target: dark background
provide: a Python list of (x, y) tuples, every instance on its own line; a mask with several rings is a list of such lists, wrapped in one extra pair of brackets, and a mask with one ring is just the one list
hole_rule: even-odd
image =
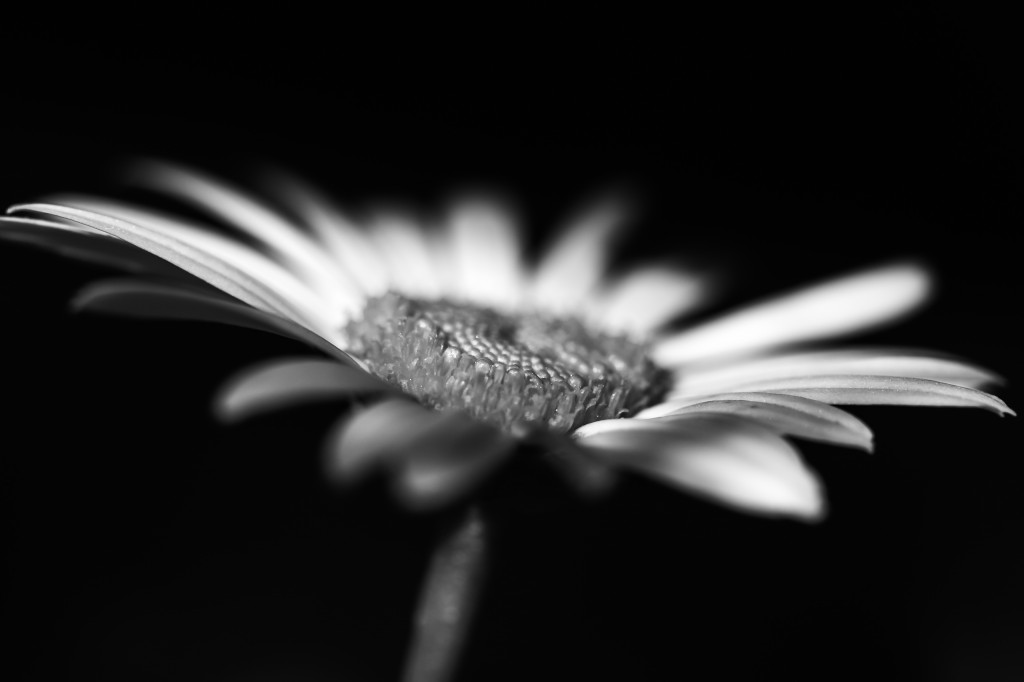
[[(353, 207), (392, 197), (429, 211), (467, 183), (500, 188), (516, 200), (536, 242), (580, 201), (605, 189), (631, 192), (640, 208), (623, 260), (675, 252), (728, 271), (730, 285), (712, 311), (840, 271), (906, 255), (924, 257), (941, 281), (931, 308), (863, 341), (941, 348), (1003, 372), (1011, 383), (998, 392), (1019, 410), (1019, 278), (1024, 116), (1020, 47), (1008, 17), (886, 4), (885, 10), (817, 14), (731, 9), (684, 17), (472, 15), (439, 31), (415, 17), (304, 17), (263, 31), (238, 20), (218, 30), (195, 16), (178, 31), (156, 16), (106, 34), (74, 25), (4, 28), (1, 198), (5, 205), (55, 191), (109, 190), (115, 162), (139, 154), (185, 161), (243, 181), (258, 164), (279, 164), (303, 173)], [(226, 429), (210, 417), (209, 398), (223, 379), (252, 361), (305, 350), (286, 341), (209, 325), (136, 322), (69, 314), (66, 302), (75, 290), (106, 271), (15, 245), (1, 245), (0, 290), (5, 317), (3, 493), (5, 664), (26, 680), (396, 680), (418, 582), (442, 516), (417, 517), (397, 510), (378, 485), (340, 497), (321, 481), (316, 445), (335, 408), (301, 410)], [(821, 526), (747, 518), (633, 478), (604, 504), (580, 504), (541, 471), (512, 471), (504, 488), (527, 501), (499, 519), (491, 579), (461, 679), (1014, 680), (1024, 676), (1024, 564), (1017, 552), (1024, 514), (1019, 424), (976, 411), (862, 407), (877, 436), (876, 456), (802, 444), (827, 486), (832, 514)]]

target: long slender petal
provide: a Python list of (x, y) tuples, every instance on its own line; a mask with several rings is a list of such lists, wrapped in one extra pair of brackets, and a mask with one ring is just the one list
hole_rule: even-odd
[(712, 357), (737, 354), (865, 330), (899, 318), (924, 302), (930, 292), (930, 278), (924, 268), (914, 263), (896, 263), (860, 272), (768, 300), (664, 338), (654, 346), (653, 356), (662, 366), (673, 367)]
[(236, 421), (258, 414), (294, 405), (370, 393), (394, 393), (397, 389), (358, 368), (328, 360), (313, 358), (285, 358), (274, 360), (245, 369), (226, 383), (215, 398), (214, 404), (217, 415), (225, 421)]
[(392, 287), (410, 296), (426, 298), (439, 298), (442, 294), (441, 279), (436, 271), (431, 246), (422, 227), (410, 216), (392, 210), (376, 214), (369, 222), (367, 232), (376, 245), (387, 267), (390, 282)]
[(831, 404), (860, 405), (894, 405), (976, 407), (988, 410), (1000, 415), (1015, 414), (1005, 403), (996, 396), (977, 390), (931, 380), (902, 377), (863, 375), (826, 375), (822, 376), (806, 376), (750, 382), (737, 390), (776, 393), (798, 396)]
[(9, 216), (0, 216), (0, 238), (44, 248), (68, 257), (138, 273), (148, 273), (171, 277), (184, 276), (181, 271), (162, 260), (120, 239), (83, 226), (32, 218)]
[(134, 164), (131, 169), (130, 178), (133, 183), (165, 192), (227, 221), (239, 229), (257, 238), (289, 262), (295, 272), (308, 281), (324, 296), (338, 296), (337, 304), (346, 304), (353, 295), (354, 284), (341, 269), (337, 268), (308, 234), (299, 229), (277, 211), (225, 182), (201, 172), (165, 162), (145, 161)]
[(609, 257), (610, 243), (625, 218), (624, 207), (616, 202), (607, 200), (591, 207), (572, 221), (548, 250), (536, 268), (530, 295), (531, 302), (543, 309), (559, 312), (574, 311), (594, 291), (604, 274)]
[(259, 309), (281, 315), (316, 332), (330, 333), (332, 324), (309, 307), (309, 301), (296, 296), (284, 296), (280, 287), (269, 288), (263, 281), (266, 272), (261, 271), (257, 277), (251, 273), (257, 262), (255, 258), (242, 258), (244, 246), (225, 240), (217, 240), (213, 234), (190, 234), (179, 230), (173, 235), (151, 225), (145, 225), (98, 213), (77, 208), (47, 204), (25, 204), (11, 207), (10, 211), (17, 212), (29, 211), (50, 214), (76, 221), (115, 236), (163, 259), (225, 292)]
[(475, 302), (507, 310), (514, 309), (520, 302), (524, 277), (521, 237), (509, 207), (478, 197), (462, 199), (453, 206), (447, 222), (447, 240), (452, 253), (459, 290), (455, 293), (464, 296), (468, 293)]
[(637, 419), (670, 420), (679, 415), (699, 413), (716, 413), (731, 414), (753, 420), (781, 434), (864, 449), (868, 451), (872, 450), (872, 433), (866, 424), (847, 412), (824, 403), (800, 397), (780, 394), (748, 392), (738, 392), (698, 396), (685, 399), (672, 400), (642, 411), (636, 415)]
[(806, 520), (818, 520), (824, 515), (825, 505), (817, 478), (802, 462), (796, 451), (783, 439), (769, 429), (748, 420), (725, 414), (689, 414), (672, 423), (660, 423), (649, 420), (611, 420), (620, 424), (578, 431), (579, 442), (596, 456), (680, 487), (690, 492), (739, 509), (759, 514), (791, 516)]
[(912, 349), (842, 348), (838, 349), (781, 354), (709, 366), (689, 365), (682, 371), (672, 394), (689, 395), (730, 390), (734, 387), (748, 384), (752, 381), (780, 379), (797, 376), (847, 374), (909, 377), (932, 380), (972, 388), (1001, 383), (1003, 379), (994, 372), (955, 358), (945, 357), (931, 351)]

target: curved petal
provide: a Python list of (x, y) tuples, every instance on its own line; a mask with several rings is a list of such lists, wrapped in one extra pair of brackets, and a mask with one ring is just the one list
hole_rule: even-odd
[(803, 289), (762, 302), (664, 338), (655, 344), (653, 354), (655, 361), (668, 368), (711, 357), (738, 354), (772, 347), (862, 331), (899, 318), (924, 302), (930, 292), (930, 277), (923, 267), (914, 263), (897, 263), (871, 269)]
[(195, 287), (133, 279), (110, 279), (90, 284), (80, 290), (72, 301), (72, 307), (77, 311), (85, 311), (152, 319), (204, 321), (231, 325), (273, 333), (302, 341), (343, 362), (354, 365), (358, 363), (338, 347), (307, 329), (279, 316), (239, 303), (215, 290), (204, 291)]
[(617, 279), (594, 303), (592, 315), (601, 328), (614, 332), (625, 332), (640, 336), (645, 336), (671, 320), (695, 308), (707, 299), (707, 283), (694, 275), (670, 268), (649, 265), (638, 267)]
[(978, 388), (985, 385), (1002, 383), (1002, 378), (990, 370), (950, 357), (944, 357), (934, 352), (917, 349), (844, 348), (831, 350), (789, 353), (731, 362), (715, 366), (690, 365), (685, 368), (672, 392), (673, 395), (690, 395), (731, 390), (735, 386), (746, 385), (753, 381), (781, 379), (798, 376), (847, 374), (909, 377), (937, 381), (972, 388)]
[(491, 200), (476, 197), (462, 199), (453, 206), (447, 221), (446, 236), (457, 278), (458, 290), (451, 293), (455, 296), (466, 297), (479, 304), (493, 306), (503, 310), (513, 310), (519, 305), (524, 287), (521, 235), (509, 208)]
[(31, 218), (0, 215), (0, 238), (44, 248), (64, 256), (138, 273), (148, 273), (171, 277), (182, 277), (184, 273), (166, 262), (117, 238), (83, 226)]
[(411, 218), (394, 211), (377, 213), (369, 222), (367, 232), (387, 266), (391, 286), (409, 296), (427, 298), (438, 298), (442, 295), (441, 280), (435, 269), (431, 246), (422, 227)]
[(13, 212), (31, 211), (54, 215), (81, 223), (115, 236), (163, 259), (223, 291), (259, 309), (278, 314), (322, 334), (331, 334), (332, 323), (310, 308), (311, 297), (283, 292), (283, 279), (272, 287), (262, 281), (270, 274), (252, 251), (249, 255), (242, 245), (216, 238), (213, 234), (193, 233), (180, 230), (170, 234), (156, 226), (137, 223), (83, 209), (49, 204), (26, 204), (10, 207)]
[(354, 294), (354, 284), (343, 271), (336, 267), (318, 246), (312, 238), (275, 210), (227, 183), (201, 172), (165, 162), (141, 161), (133, 164), (128, 175), (133, 183), (167, 193), (221, 218), (270, 247), (289, 263), (294, 271), (313, 286), (325, 297), (338, 296), (337, 305), (347, 304)]
[(222, 388), (214, 400), (215, 412), (224, 421), (236, 421), (253, 415), (299, 404), (369, 393), (394, 393), (397, 389), (360, 369), (329, 360), (310, 358), (284, 358), (247, 368), (231, 379)]
[(594, 455), (680, 487), (685, 490), (729, 506), (758, 514), (791, 516), (806, 520), (818, 520), (824, 516), (825, 506), (819, 482), (788, 443), (770, 430), (748, 420), (729, 415), (689, 414), (671, 423), (659, 423), (648, 420), (612, 420), (620, 423), (590, 430), (578, 436), (580, 445), (589, 449)]
[(700, 413), (714, 413), (731, 414), (758, 422), (778, 433), (835, 444), (859, 448), (870, 452), (872, 448), (872, 434), (867, 425), (849, 413), (821, 402), (800, 397), (780, 394), (747, 392), (739, 392), (697, 396), (686, 399), (672, 400), (642, 411), (636, 415), (635, 419), (671, 420), (680, 415)]
[(548, 250), (536, 268), (530, 292), (530, 300), (535, 307), (553, 312), (563, 312), (573, 310), (580, 306), (599, 284), (605, 272), (612, 240), (625, 218), (624, 206), (615, 201), (605, 200), (591, 207), (571, 221)]
[(930, 380), (901, 377), (862, 375), (826, 375), (788, 378), (753, 382), (740, 387), (744, 391), (766, 392), (793, 395), (832, 404), (939, 406), (983, 408), (1000, 415), (1016, 415), (1004, 402), (997, 397), (981, 391)]

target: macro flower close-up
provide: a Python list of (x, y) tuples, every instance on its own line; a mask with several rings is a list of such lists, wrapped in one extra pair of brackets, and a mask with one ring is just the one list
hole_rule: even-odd
[(201, 172), (149, 161), (129, 170), (132, 180), (184, 202), (235, 228), (235, 237), (141, 205), (88, 196), (71, 196), (15, 206), (4, 220), (4, 235), (130, 268), (137, 276), (92, 284), (76, 298), (77, 307), (136, 315), (219, 321), (283, 334), (307, 342), (322, 355), (270, 361), (233, 378), (218, 397), (218, 412), (228, 420), (298, 403), (347, 397), (361, 406), (338, 420), (326, 438), (328, 475), (345, 484), (375, 470), (388, 470), (398, 497), (412, 508), (433, 508), (463, 497), (515, 454), (517, 440), (545, 448), (557, 467), (588, 493), (607, 489), (619, 469), (645, 474), (695, 494), (749, 512), (816, 520), (825, 514), (825, 493), (788, 438), (805, 439), (871, 451), (872, 434), (866, 423), (835, 405), (906, 405), (979, 407), (1000, 415), (1013, 413), (999, 398), (978, 389), (999, 382), (997, 374), (927, 349), (806, 345), (894, 321), (928, 299), (929, 272), (916, 262), (889, 263), (822, 282), (689, 327), (677, 323), (708, 299), (712, 284), (706, 275), (645, 263), (609, 278), (612, 246), (627, 217), (620, 202), (597, 201), (570, 221), (535, 264), (526, 263), (520, 230), (509, 208), (487, 197), (459, 197), (438, 225), (426, 229), (417, 216), (391, 209), (356, 223), (317, 192), (289, 176), (280, 178), (281, 210)]

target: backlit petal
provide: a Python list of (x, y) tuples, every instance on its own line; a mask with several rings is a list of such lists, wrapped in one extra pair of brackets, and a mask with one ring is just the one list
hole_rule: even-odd
[(447, 239), (456, 271), (459, 287), (456, 293), (477, 303), (511, 311), (519, 304), (523, 289), (522, 243), (518, 228), (509, 208), (482, 198), (468, 198), (460, 201), (452, 207), (447, 223)]

